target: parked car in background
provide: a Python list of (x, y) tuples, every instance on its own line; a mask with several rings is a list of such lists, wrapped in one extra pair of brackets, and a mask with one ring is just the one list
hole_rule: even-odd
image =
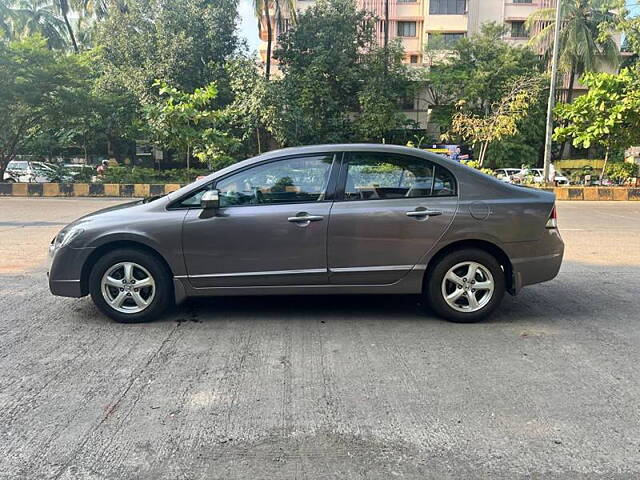
[(151, 321), (173, 303), (194, 296), (332, 294), (419, 294), (439, 316), (458, 322), (474, 322), (483, 319), (498, 307), (506, 291), (515, 294), (524, 286), (551, 280), (559, 271), (565, 247), (557, 229), (554, 193), (507, 184), (463, 164), (417, 149), (389, 145), (347, 144), (300, 147), (270, 152), (223, 169), (163, 197), (120, 205), (83, 217), (62, 229), (50, 245), (49, 285), (52, 294), (79, 298), (88, 294), (103, 313), (120, 322)]
[(2, 181), (9, 182), (40, 183), (48, 182), (50, 176), (53, 171), (53, 167), (43, 162), (20, 160), (13, 160), (8, 163)]
[(522, 170), (515, 168), (500, 168), (495, 170), (497, 178), (505, 182), (512, 183), (519, 183), (520, 181), (518, 176)]
[[(570, 185), (570, 179), (564, 175), (560, 170), (555, 170), (555, 181), (557, 185)], [(534, 183), (544, 183), (544, 169), (540, 168), (535, 168), (530, 170), (534, 176)]]

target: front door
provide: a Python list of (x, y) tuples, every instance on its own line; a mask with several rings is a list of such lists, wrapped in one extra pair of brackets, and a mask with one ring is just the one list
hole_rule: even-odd
[(330, 275), (330, 283), (348, 285), (393, 284), (405, 276), (443, 235), (452, 221), (457, 209), (458, 201), (455, 178), (448, 170), (423, 158), (387, 153), (354, 152), (345, 155), (338, 184), (343, 193), (338, 192), (331, 212), (328, 243), (328, 259)]
[(196, 288), (219, 287), (313, 285), (328, 283), (326, 248), (327, 244), (327, 229), (331, 205), (327, 193), (334, 155), (322, 155), (290, 157), (257, 165), (220, 179), (212, 187), (220, 191), (220, 207), (215, 214), (199, 208), (191, 208), (185, 219), (183, 231), (183, 253), (190, 282)]

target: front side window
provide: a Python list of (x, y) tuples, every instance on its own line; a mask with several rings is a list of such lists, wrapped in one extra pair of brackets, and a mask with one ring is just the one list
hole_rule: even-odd
[(397, 35), (400, 37), (416, 37), (416, 22), (401, 21), (397, 23)]
[(430, 0), (429, 9), (429, 14), (434, 15), (450, 15), (454, 14), (461, 15), (466, 12), (466, 0)]
[(220, 207), (231, 206), (315, 202), (324, 200), (334, 155), (323, 155), (310, 157), (302, 157), (280, 160), (250, 168), (221, 180), (216, 184), (216, 188), (220, 193)]
[(426, 160), (414, 157), (381, 153), (356, 153), (351, 155), (346, 164), (346, 175), (344, 200), (366, 200), (402, 198), (455, 195), (455, 182), (451, 174), (446, 170)]

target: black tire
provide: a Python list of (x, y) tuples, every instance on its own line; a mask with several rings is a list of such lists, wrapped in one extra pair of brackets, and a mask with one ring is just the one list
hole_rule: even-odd
[[(453, 251), (440, 258), (430, 270), (426, 279), (423, 294), (428, 304), (437, 315), (447, 320), (458, 323), (474, 323), (485, 319), (500, 305), (506, 289), (505, 274), (501, 266), (494, 256), (483, 250), (470, 248)], [(443, 279), (451, 268), (463, 262), (476, 262), (488, 270), (493, 278), (493, 293), (487, 303), (478, 310), (471, 312), (458, 311), (450, 306), (445, 299), (442, 290)]]
[[(93, 301), (100, 311), (115, 321), (122, 323), (136, 323), (154, 320), (167, 310), (174, 302), (173, 296), (172, 277), (171, 273), (162, 261), (152, 254), (135, 248), (112, 250), (101, 257), (92, 268), (89, 277), (89, 291)], [(142, 311), (134, 313), (121, 312), (113, 308), (106, 300), (103, 295), (101, 281), (108, 269), (121, 262), (132, 262), (146, 269), (155, 283), (155, 293), (148, 305)]]

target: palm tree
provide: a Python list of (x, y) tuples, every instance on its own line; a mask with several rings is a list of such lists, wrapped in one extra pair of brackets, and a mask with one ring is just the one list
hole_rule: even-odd
[[(608, 9), (609, 0), (562, 0), (561, 7), (561, 17), (563, 21), (560, 39), (560, 50), (559, 65), (564, 71), (569, 73), (569, 87), (567, 93), (567, 104), (572, 101), (574, 85), (576, 76), (585, 72), (596, 71), (604, 66), (618, 67), (620, 57), (618, 47), (610, 33), (601, 38), (599, 26), (609, 22), (615, 22), (617, 14)], [(553, 45), (553, 37), (555, 26), (555, 17), (556, 7), (537, 10), (531, 14), (526, 21), (526, 27), (532, 34), (530, 45), (535, 49), (542, 52), (549, 58)]]
[[(273, 29), (271, 21), (270, 6), (271, 0), (253, 0), (254, 11), (258, 21), (258, 29), (261, 30), (262, 26), (262, 18), (266, 18), (267, 38), (267, 46), (265, 70), (265, 78), (269, 81), (271, 66), (271, 57), (273, 38)], [(274, 17), (277, 22), (281, 22), (283, 13), (283, 10), (291, 15), (291, 19), (295, 21), (296, 15), (295, 5), (297, 0), (274, 0)]]
[(0, 37), (11, 38), (13, 33), (14, 13), (8, 2), (0, 2)]
[(49, 48), (56, 49), (61, 49), (66, 48), (67, 42), (64, 33), (66, 27), (64, 21), (57, 16), (56, 8), (46, 0), (18, 0), (11, 9), (12, 11), (14, 30), (14, 35), (19, 36), (24, 36), (39, 33), (46, 39)]
[(56, 0), (56, 5), (60, 13), (63, 17), (64, 22), (70, 39), (72, 43), (75, 53), (79, 53), (79, 48), (72, 28), (68, 18), (68, 15), (70, 11), (69, 0)]

